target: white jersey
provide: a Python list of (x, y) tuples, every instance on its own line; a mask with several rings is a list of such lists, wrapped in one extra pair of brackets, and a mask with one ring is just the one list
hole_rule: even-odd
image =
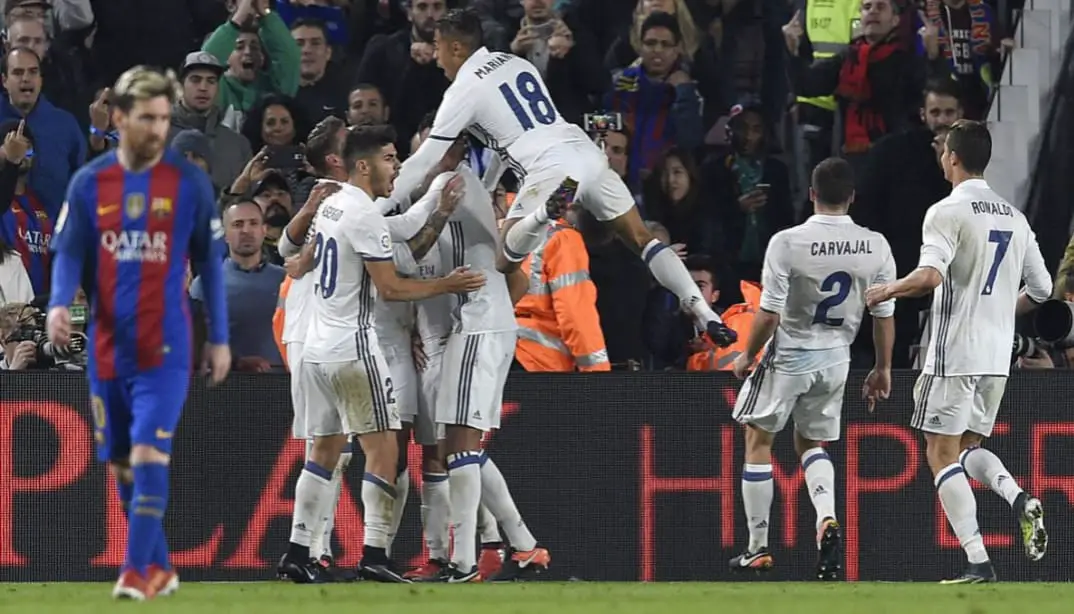
[[(814, 215), (802, 224), (782, 231), (773, 236), (767, 248), (762, 275), (761, 309), (780, 315), (779, 325), (768, 351), (770, 364), (776, 371), (798, 374), (811, 372), (850, 361), (850, 346), (857, 334), (865, 309), (865, 291), (871, 285), (895, 281), (896, 269), (890, 246), (882, 235), (856, 224), (847, 215)], [(875, 317), (891, 317), (894, 312), (894, 300), (879, 304), (870, 310)]]
[[(427, 348), (432, 344), (439, 344), (451, 332), (453, 323), (452, 308), (455, 299), (451, 295), (441, 294), (416, 302), (416, 326), (420, 337), (425, 343)], [(438, 243), (434, 243), (431, 249), (422, 260), (415, 265), (414, 276), (419, 279), (428, 280), (442, 277), (452, 271), (444, 269)]]
[(500, 156), (506, 167), (511, 169), (522, 179), (544, 152), (559, 144), (576, 142), (597, 149), (586, 133), (576, 125), (566, 122), (557, 110), (537, 68), (527, 60), (506, 52), (491, 52), (482, 46), (460, 68), (456, 77), (443, 96), (428, 138), (403, 166), (395, 183), (392, 199), (401, 202), (420, 185), (425, 176), (457, 137), (467, 131)]
[[(387, 351), (389, 347), (409, 351), (414, 323), (414, 303), (407, 301), (389, 301), (378, 295), (375, 301), (374, 310), (374, 325), (378, 340), (383, 348)], [(393, 260), (399, 277), (413, 277), (409, 273), (407, 264), (413, 261), (409, 249), (405, 243), (392, 243)]]
[(515, 331), (517, 326), (505, 277), (495, 269), (499, 229), (490, 195), (480, 178), (466, 165), (462, 164), (455, 172), (442, 174), (433, 181), (427, 193), (404, 214), (387, 219), (393, 240), (403, 241), (416, 234), (436, 207), (445, 184), (457, 173), (463, 177), (463, 196), (438, 241), (441, 271), (446, 274), (459, 267), (469, 266), (471, 270), (485, 274), (487, 284), (475, 292), (451, 296), (451, 311), (454, 320), (453, 332), (468, 333)]
[(972, 179), (960, 183), (948, 197), (933, 205), (926, 214), (923, 225), (923, 239), (919, 267), (933, 267), (944, 279), (934, 292), (930, 317), (930, 338), (923, 373), (943, 377), (961, 375), (1009, 375), (1010, 349), (1015, 328), (1015, 312), (1021, 284), (1025, 279), (1027, 296), (1038, 303), (1047, 300), (1052, 293), (1052, 282), (1033, 232), (1023, 214), (992, 191), (983, 179)]
[(311, 298), (315, 276), (311, 272), (298, 279), (293, 279), (284, 304), (284, 324), (281, 336), (281, 340), (284, 345), (295, 342), (304, 343), (307, 335)]
[(316, 363), (354, 361), (359, 359), (356, 335), (373, 327), (375, 287), (365, 268), (366, 261), (391, 261), (392, 247), (386, 222), (366, 193), (355, 186), (344, 184), (341, 191), (327, 198), (316, 215), (315, 255), (314, 282), (312, 290), (310, 322), (304, 350), (304, 361)]

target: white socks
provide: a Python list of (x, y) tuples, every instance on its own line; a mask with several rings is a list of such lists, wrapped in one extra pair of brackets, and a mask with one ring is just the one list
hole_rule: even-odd
[(773, 495), (772, 464), (752, 464), (746, 463), (742, 473), (742, 491), (747, 522), (750, 537), (748, 551), (754, 553), (768, 546), (769, 517)]
[(324, 508), (331, 500), (330, 484), (333, 472), (310, 461), (307, 461), (297, 481), (295, 492), (295, 502), (290, 542), (302, 546), (309, 547), (313, 537), (313, 530), (322, 516)]
[[(333, 472), (329, 488), (333, 498), (325, 508), (319, 520), (312, 529), (312, 539), (310, 545), (311, 557), (318, 558), (325, 556), (332, 557), (331, 538), (334, 527), (334, 519), (341, 492), (342, 478), (352, 458), (352, 452), (343, 452)], [(307, 440), (307, 461), (309, 458), (312, 447), (312, 440)]]
[(388, 538), (387, 554), (390, 559), (391, 555), (391, 549), (402, 521), (410, 488), (410, 482), (408, 469), (404, 469), (397, 476), (395, 484), (395, 498), (393, 504), (392, 516)]
[(365, 527), (364, 546), (386, 550), (390, 545), (389, 537), (396, 495), (394, 486), (386, 480), (376, 475), (366, 472), (363, 477), (361, 495), (364, 511), (364, 523)]
[(934, 480), (941, 503), (950, 524), (960, 543), (967, 555), (969, 563), (973, 564), (987, 562), (989, 558), (983, 543), (976, 515), (976, 500), (963, 468), (959, 463), (953, 463), (939, 471)]
[(659, 284), (673, 293), (679, 298), (684, 308), (690, 312), (701, 323), (712, 321), (722, 321), (702, 297), (695, 282), (678, 256), (662, 242), (654, 238), (641, 251), (642, 258)]
[[(481, 544), (500, 543), (503, 541), (502, 537), (500, 533), (497, 521), (495, 517), (485, 504), (482, 504), (479, 509), (478, 526), (478, 531)], [(487, 494), (483, 487), (483, 494)]]
[(535, 539), (524, 522), (510, 493), (504, 478), (496, 465), (483, 451), (480, 466), (482, 497), (482, 502), (501, 525), (513, 549), (524, 552), (534, 549), (537, 543)]
[(424, 473), (421, 492), (422, 504), (421, 509), (425, 540), (426, 545), (429, 551), (430, 558), (442, 561), (447, 561), (449, 556), (449, 537), (451, 504), (448, 478), (448, 474), (442, 474)]
[(538, 248), (546, 240), (548, 233), (548, 221), (547, 212), (543, 203), (532, 212), (514, 223), (508, 231), (504, 243), (504, 254), (510, 262), (522, 262), (526, 256)]
[(450, 496), (450, 511), (453, 529), (453, 549), (452, 562), (465, 573), (472, 569), (476, 564), (476, 528), (478, 512), (482, 497), (482, 479), (480, 465), (481, 451), (466, 451), (448, 455), (447, 459)]
[(972, 447), (965, 450), (960, 454), (959, 461), (967, 474), (975, 480), (987, 486), (994, 492), (1005, 500), (1013, 507), (1018, 496), (1023, 490), (1005, 467), (1002, 461), (995, 454), (988, 450), (980, 447)]
[(823, 521), (828, 518), (836, 519), (835, 504), (835, 490), (834, 467), (825, 449), (821, 447), (815, 447), (808, 450), (802, 454), (801, 460), (808, 492), (816, 511), (816, 527), (818, 532)]

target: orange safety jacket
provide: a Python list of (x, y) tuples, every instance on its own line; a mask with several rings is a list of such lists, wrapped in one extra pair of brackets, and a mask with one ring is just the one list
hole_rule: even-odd
[(286, 312), (285, 306), (287, 297), (292, 284), (293, 280), (290, 276), (285, 276), (279, 288), (277, 306), (272, 319), (272, 327), (274, 339), (286, 369), (289, 364), (287, 357), (286, 347), (282, 340), (283, 335)]
[(530, 280), (529, 290), (514, 308), (519, 326), (516, 359), (525, 369), (532, 372), (611, 371), (596, 304), (596, 289), (589, 276), (589, 259), (581, 234), (563, 222), (556, 222), (550, 229), (547, 241), (523, 261), (522, 268)]
[(739, 286), (746, 302), (733, 305), (726, 310), (721, 316), (724, 323), (738, 334), (738, 340), (730, 346), (721, 348), (714, 345), (707, 337), (703, 337), (709, 345), (709, 349), (691, 355), (687, 362), (687, 371), (716, 371), (731, 370), (734, 360), (745, 350), (753, 321), (759, 307), (762, 289), (760, 285), (754, 282), (742, 281)]

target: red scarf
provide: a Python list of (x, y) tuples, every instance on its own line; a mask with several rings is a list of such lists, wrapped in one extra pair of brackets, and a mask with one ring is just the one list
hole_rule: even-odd
[(887, 40), (872, 46), (862, 38), (851, 44), (841, 68), (838, 85), (835, 94), (847, 100), (844, 131), (845, 135), (844, 147), (846, 152), (853, 153), (866, 151), (872, 143), (872, 135), (886, 133), (885, 121), (877, 106), (873, 104), (871, 84), (868, 78), (868, 68), (870, 64), (878, 63), (887, 59), (897, 50), (897, 45)]

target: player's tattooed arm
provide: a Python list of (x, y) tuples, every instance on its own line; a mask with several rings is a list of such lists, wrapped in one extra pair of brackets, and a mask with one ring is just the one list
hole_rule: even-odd
[(440, 194), (438, 206), (428, 217), (423, 227), (406, 242), (415, 261), (419, 261), (424, 258), (440, 236), (450, 217), (454, 212), (462, 196), (462, 177), (456, 174), (443, 188)]

